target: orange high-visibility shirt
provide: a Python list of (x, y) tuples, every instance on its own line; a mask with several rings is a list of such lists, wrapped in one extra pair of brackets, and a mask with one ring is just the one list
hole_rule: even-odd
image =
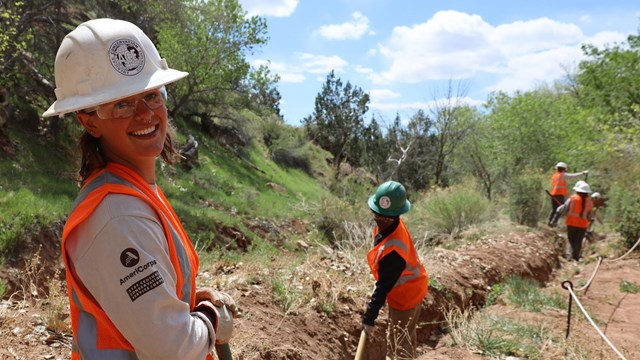
[(550, 193), (552, 195), (561, 195), (565, 196), (568, 194), (567, 183), (566, 179), (563, 175), (565, 173), (557, 171), (552, 177), (552, 187)]
[(585, 229), (588, 228), (589, 222), (588, 217), (593, 207), (593, 203), (589, 196), (585, 196), (584, 199), (585, 206), (583, 209), (583, 200), (579, 195), (575, 194), (569, 198), (568, 208), (565, 222), (567, 226), (571, 226)]
[[(379, 280), (379, 262), (388, 253), (395, 251), (405, 260), (406, 266), (393, 288), (387, 296), (387, 301), (389, 305), (395, 309), (402, 310), (408, 310), (418, 305), (427, 294), (428, 290), (428, 275), (416, 252), (413, 242), (403, 220), (400, 218), (399, 224), (395, 231), (389, 235), (369, 251), (367, 255), (368, 262), (372, 273), (375, 279)], [(378, 232), (377, 226), (374, 235), (374, 239)]]

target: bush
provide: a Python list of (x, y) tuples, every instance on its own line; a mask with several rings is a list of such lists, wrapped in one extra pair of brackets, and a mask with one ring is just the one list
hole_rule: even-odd
[(310, 175), (312, 175), (312, 172), (310, 160), (304, 155), (295, 150), (289, 149), (284, 149), (280, 148), (272, 151), (271, 156), (272, 160), (277, 164), (282, 167), (292, 168), (301, 170)]
[(616, 229), (624, 239), (626, 249), (630, 249), (636, 242), (640, 236), (640, 213), (638, 210), (640, 207), (640, 187), (634, 183), (627, 186), (623, 185), (612, 188), (611, 208), (613, 215), (613, 220), (616, 224)]
[(488, 211), (490, 207), (490, 201), (479, 192), (465, 185), (458, 188), (438, 189), (428, 195), (426, 199), (425, 210), (425, 216), (432, 231), (454, 235), (471, 225), (479, 224), (487, 220)]
[(541, 216), (545, 202), (543, 200), (548, 200), (547, 195), (544, 195), (543, 181), (549, 179), (544, 179), (542, 175), (525, 172), (512, 179), (509, 191), (509, 213), (511, 220), (521, 225), (536, 227)]

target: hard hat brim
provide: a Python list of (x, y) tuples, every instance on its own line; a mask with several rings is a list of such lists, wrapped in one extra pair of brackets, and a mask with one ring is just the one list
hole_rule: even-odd
[(384, 216), (399, 216), (409, 211), (411, 207), (411, 204), (409, 200), (405, 200), (405, 205), (399, 210), (394, 212), (387, 209), (383, 209), (376, 205), (375, 200), (375, 194), (368, 199), (368, 204), (371, 210), (375, 212)]
[(189, 73), (173, 69), (165, 69), (167, 70), (157, 71), (150, 77), (148, 83), (141, 88), (139, 83), (132, 83), (131, 88), (124, 87), (118, 92), (119, 96), (114, 98), (112, 95), (107, 95), (114, 93), (109, 91), (104, 91), (101, 93), (68, 97), (62, 100), (55, 101), (42, 115), (43, 117), (58, 116), (77, 111), (89, 108), (120, 99), (139, 94), (149, 90), (155, 89), (174, 82), (187, 76)]

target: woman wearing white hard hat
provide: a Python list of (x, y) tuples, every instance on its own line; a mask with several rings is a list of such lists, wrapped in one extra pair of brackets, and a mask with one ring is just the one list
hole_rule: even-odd
[(63, 231), (62, 244), (70, 306), (73, 338), (71, 359), (212, 359), (211, 351), (214, 344), (228, 342), (233, 330), (233, 316), (238, 314), (235, 303), (229, 295), (208, 288), (196, 289), (195, 279), (198, 269), (198, 257), (181, 223), (156, 182), (156, 158), (172, 163), (177, 151), (173, 146), (172, 129), (169, 123), (164, 86), (185, 77), (187, 73), (171, 69), (150, 40), (136, 25), (125, 21), (109, 19), (96, 19), (81, 24), (63, 39), (55, 60), (56, 100), (43, 115), (52, 116), (75, 112), (84, 130), (79, 142), (82, 156), (79, 173), (82, 187)]
[(568, 194), (567, 179), (575, 178), (584, 175), (588, 175), (588, 170), (576, 173), (567, 173), (567, 165), (563, 162), (558, 162), (555, 166), (556, 171), (551, 178), (551, 190), (548, 192), (551, 196), (551, 201), (552, 209), (548, 219), (548, 225), (552, 227), (554, 226), (553, 219), (559, 206), (565, 202), (565, 198)]
[(552, 222), (556, 223), (559, 217), (566, 214), (565, 222), (567, 227), (567, 235), (571, 248), (571, 256), (576, 262), (580, 259), (582, 248), (582, 243), (587, 231), (589, 225), (589, 221), (593, 207), (592, 198), (588, 195), (592, 192), (588, 183), (580, 179), (573, 188), (574, 192), (564, 204), (558, 207), (556, 214)]

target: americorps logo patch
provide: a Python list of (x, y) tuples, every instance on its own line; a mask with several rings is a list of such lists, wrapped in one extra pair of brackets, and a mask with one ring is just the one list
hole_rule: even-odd
[(116, 71), (123, 75), (130, 76), (136, 75), (141, 72), (145, 64), (145, 55), (140, 45), (132, 39), (119, 39), (112, 43), (109, 49), (109, 60)]
[(139, 263), (140, 259), (140, 258), (139, 254), (137, 250), (132, 248), (127, 248), (122, 252), (120, 256), (120, 260), (123, 266), (127, 267), (131, 267), (135, 266)]

